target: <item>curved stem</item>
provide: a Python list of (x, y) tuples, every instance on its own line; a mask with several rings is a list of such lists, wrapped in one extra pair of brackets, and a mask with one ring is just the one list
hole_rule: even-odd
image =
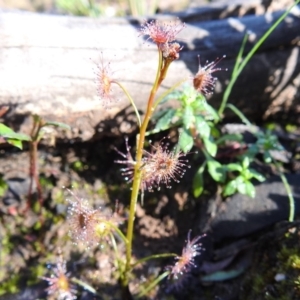
[(283, 183), (287, 193), (289, 200), (290, 211), (289, 214), (289, 222), (290, 222), (294, 221), (295, 213), (295, 203), (293, 195), (289, 184), (286, 177), (283, 172), (282, 172), (279, 164), (275, 161), (274, 161), (276, 168), (278, 171), (281, 179)]
[(226, 105), (226, 107), (232, 110), (241, 120), (243, 122), (247, 125), (251, 127), (252, 125), (251, 123), (246, 117), (237, 107), (230, 103)]
[(164, 253), (162, 254), (157, 254), (148, 256), (141, 259), (136, 262), (132, 265), (132, 269), (136, 267), (138, 265), (149, 260), (154, 259), (168, 257), (175, 257), (179, 255), (175, 253)]
[(117, 266), (116, 267), (118, 270), (119, 274), (123, 273), (122, 272), (121, 261), (119, 253), (116, 242), (114, 235), (111, 233), (110, 235), (112, 244), (115, 254), (115, 258)]
[(33, 192), (32, 190), (33, 188), (33, 181), (35, 182), (39, 205), (39, 210), (41, 210), (43, 202), (42, 188), (40, 183), (39, 176), (38, 155), (38, 151), (39, 135), (44, 123), (42, 119), (37, 115), (33, 115), (33, 122), (34, 122), (30, 135), (31, 139), (29, 143), (29, 154), (30, 168), (29, 172), (30, 178), (30, 183), (29, 187), (27, 203), (26, 206), (25, 211), (32, 205), (31, 200)]
[(112, 81), (116, 84), (119, 85), (119, 86), (123, 91), (127, 97), (133, 108), (137, 117), (138, 121), (139, 127), (141, 127), (141, 120), (140, 115), (136, 106), (132, 98), (125, 87), (120, 83), (116, 81)]
[(248, 33), (246, 33), (243, 39), (242, 44), (241, 46), (235, 62), (234, 67), (232, 72), (230, 81), (224, 92), (221, 104), (218, 111), (219, 117), (221, 118), (222, 116), (228, 101), (229, 96), (232, 90), (234, 84), (236, 80), (237, 75), (236, 74), (238, 70), (242, 60), (242, 57), (246, 43), (246, 42), (248, 38)]
[(92, 293), (92, 294), (100, 296), (101, 295), (97, 293), (96, 289), (93, 288), (93, 287), (79, 279), (74, 277), (73, 277), (69, 280), (72, 282), (77, 284), (81, 286), (86, 290)]
[(268, 37), (291, 11), (293, 7), (300, 3), (300, 0), (296, 0), (294, 4), (285, 12), (284, 12), (262, 37), (259, 40), (253, 47), (245, 58), (238, 67), (233, 70), (235, 70), (234, 75), (231, 79), (224, 93), (223, 100), (218, 112), (220, 116), (222, 115), (226, 105), (233, 86), (235, 83), (240, 74), (246, 65), (258, 49)]
[(102, 222), (108, 224), (108, 226), (113, 228), (117, 233), (122, 240), (123, 240), (126, 246), (128, 243), (128, 241), (126, 237), (118, 227), (111, 223), (112, 222), (100, 220)]
[(164, 273), (159, 276), (152, 282), (141, 292), (139, 293), (137, 297), (140, 298), (147, 294), (150, 290), (154, 288), (157, 284), (169, 275), (170, 273), (169, 271), (165, 271)]
[(160, 96), (159, 97), (155, 102), (153, 106), (154, 108), (155, 110), (157, 106), (163, 99), (164, 98), (169, 94), (172, 92), (179, 86), (188, 79), (183, 79), (185, 80), (182, 80), (178, 82), (165, 92)]
[(127, 231), (127, 239), (128, 243), (126, 247), (126, 264), (123, 278), (122, 283), (124, 287), (128, 285), (128, 273), (131, 268), (133, 231), (135, 217), (136, 207), (140, 186), (141, 180), (141, 164), (144, 145), (145, 135), (150, 118), (153, 112), (153, 104), (155, 95), (159, 86), (160, 79), (162, 67), (162, 53), (159, 49), (159, 60), (156, 78), (149, 96), (147, 108), (144, 119), (140, 128), (139, 138), (137, 142), (136, 165), (135, 163), (133, 182), (132, 189), (128, 222)]

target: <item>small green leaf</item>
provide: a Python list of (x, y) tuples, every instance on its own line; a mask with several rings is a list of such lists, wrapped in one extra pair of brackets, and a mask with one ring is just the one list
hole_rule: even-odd
[(51, 125), (53, 126), (62, 128), (67, 130), (71, 130), (71, 127), (67, 124), (60, 122), (51, 121), (47, 121), (47, 123), (46, 121), (43, 127)]
[(227, 165), (226, 166), (227, 170), (233, 172), (233, 171), (237, 171), (241, 172), (242, 170), (242, 168), (240, 164), (236, 163), (231, 163)]
[(179, 102), (180, 102), (180, 98), (181, 94), (179, 91), (176, 90), (174, 91), (173, 92), (169, 94), (160, 101), (160, 105), (161, 104), (167, 103), (170, 99), (174, 99), (178, 101)]
[(217, 271), (213, 273), (206, 275), (205, 275), (201, 277), (201, 281), (206, 282), (224, 282), (222, 281), (233, 279), (241, 275), (245, 270), (245, 268), (243, 267), (235, 269), (226, 271)]
[(250, 171), (248, 170), (250, 169), (243, 169), (241, 173), (242, 176), (244, 181), (248, 181), (249, 180), (253, 177)]
[(217, 112), (211, 105), (206, 102), (205, 103), (205, 107), (206, 119), (209, 119), (217, 122), (221, 119), (220, 118)]
[(244, 154), (247, 155), (252, 158), (253, 158), (259, 153), (259, 149), (258, 145), (254, 144), (252, 144), (248, 149), (248, 151)]
[(193, 193), (195, 198), (199, 197), (202, 193), (204, 189), (203, 173), (206, 165), (206, 163), (203, 163), (196, 173), (193, 179)]
[(247, 194), (246, 185), (247, 180), (246, 182), (245, 180), (242, 176), (238, 176), (235, 180), (236, 180), (237, 190), (239, 193), (243, 194)]
[(226, 176), (224, 168), (219, 162), (211, 158), (209, 158), (207, 163), (208, 165), (208, 169), (209, 173), (215, 181), (220, 182), (224, 182)]
[(167, 110), (166, 109), (164, 116), (163, 114), (157, 122), (155, 128), (155, 132), (159, 132), (170, 128), (172, 126), (171, 123), (174, 116), (176, 115), (177, 111), (177, 110), (171, 108)]
[(195, 117), (195, 123), (198, 134), (203, 138), (209, 138), (210, 132), (210, 128), (208, 124), (205, 119), (201, 116), (200, 115)]
[(11, 128), (1, 123), (0, 124), (0, 135), (3, 136), (8, 133), (14, 132)]
[(169, 108), (162, 108), (164, 109), (156, 110), (152, 116), (152, 120), (157, 121), (161, 118), (167, 113), (168, 109)]
[(6, 142), (20, 149), (21, 151), (23, 148), (23, 146), (22, 141), (18, 140), (10, 139), (5, 140), (8, 141)]
[(16, 132), (8, 134), (5, 136), (4, 137), (6, 138), (18, 140), (23, 141), (31, 141), (31, 139), (28, 135), (20, 133), (14, 133)]
[(190, 129), (194, 123), (195, 118), (193, 112), (193, 110), (191, 106), (186, 106), (184, 109), (182, 118), (183, 124), (185, 129)]
[(204, 114), (208, 110), (206, 109), (207, 105), (207, 102), (205, 96), (201, 94), (197, 93), (195, 97), (194, 95), (194, 101), (190, 101), (190, 105), (192, 106), (193, 110)]
[(256, 193), (255, 188), (255, 187), (250, 181), (246, 181), (248, 182), (245, 182), (246, 190), (246, 195), (247, 195), (252, 198), (254, 198)]
[(264, 161), (264, 162), (269, 163), (273, 162), (272, 161), (272, 157), (269, 151), (264, 151), (263, 155)]
[(8, 188), (8, 186), (6, 182), (2, 177), (1, 175), (0, 178), (0, 197), (4, 197), (3, 196)]
[(264, 176), (255, 170), (250, 168), (249, 171), (253, 178), (254, 178), (261, 182), (265, 181), (266, 179)]
[(22, 141), (30, 141), (31, 139), (28, 135), (14, 132), (11, 128), (1, 123), (0, 124), (0, 136), (3, 137), (6, 142), (20, 149), (22, 149)]
[(20, 133), (18, 133), (14, 132), (11, 128), (1, 123), (0, 124), (0, 136), (4, 137), (4, 138), (16, 140), (26, 141), (30, 141), (31, 139), (28, 135)]
[(225, 196), (229, 196), (234, 194), (236, 192), (237, 186), (235, 178), (234, 180), (229, 181), (226, 185), (223, 191), (223, 195)]
[(215, 157), (215, 156), (217, 152), (217, 145), (212, 141), (208, 138), (202, 138), (203, 141), (206, 148), (206, 149), (211, 156), (214, 157)]
[(221, 135), (223, 136), (219, 138), (216, 142), (216, 144), (223, 144), (225, 142), (231, 141), (235, 141), (242, 142), (243, 140), (243, 136), (240, 134), (224, 134), (226, 135)]
[(185, 153), (189, 152), (193, 146), (194, 142), (193, 138), (190, 133), (189, 130), (183, 129), (180, 134), (178, 143), (181, 150)]
[(243, 169), (247, 169), (248, 168), (250, 164), (250, 160), (248, 156), (244, 156), (242, 161), (242, 165)]
[(221, 134), (220, 130), (215, 126), (214, 127), (214, 123), (211, 123), (211, 125), (208, 121), (208, 125), (210, 126), (211, 133), (210, 133), (212, 137), (216, 138), (220, 139), (219, 138)]

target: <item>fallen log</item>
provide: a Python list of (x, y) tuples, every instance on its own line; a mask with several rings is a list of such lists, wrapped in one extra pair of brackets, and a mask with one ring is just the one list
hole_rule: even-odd
[[(86, 140), (104, 135), (127, 134), (136, 128), (131, 109), (123, 96), (119, 94), (121, 100), (116, 107), (105, 111), (97, 95), (97, 87), (95, 82), (97, 66), (101, 61), (110, 62), (115, 76), (129, 91), (141, 112), (145, 109), (148, 94), (155, 76), (157, 63), (157, 51), (154, 45), (139, 36), (139, 26), (142, 21), (135, 19), (116, 18), (112, 19), (104, 18), (97, 19), (18, 12), (2, 12), (0, 16), (0, 38), (1, 42), (0, 69), (0, 106), (7, 105), (11, 108), (4, 121), (17, 129), (28, 132), (30, 128), (29, 115), (35, 113), (49, 120), (62, 121), (71, 125), (73, 131), (60, 136), (75, 139)], [(300, 110), (300, 57), (299, 53), (300, 27), (299, 6), (285, 19), (265, 42), (242, 73), (233, 90), (229, 101), (238, 107), (252, 120), (259, 121), (264, 118), (287, 119), (291, 122), (300, 122), (299, 114)], [(276, 11), (265, 15), (249, 15), (239, 18), (228, 18), (220, 20), (188, 22), (186, 28), (179, 36), (183, 48), (180, 59), (172, 64), (160, 93), (170, 87), (184, 77), (191, 77), (198, 69), (198, 59), (196, 55), (201, 54), (202, 63), (213, 60), (225, 54), (228, 56), (219, 64), (223, 69), (228, 68), (228, 72), (215, 73), (219, 80), (213, 97), (209, 100), (214, 107), (218, 108), (245, 33), (252, 31), (245, 50), (246, 54), (255, 43), (281, 15), (284, 11)], [(174, 16), (160, 16), (166, 22), (177, 18)]]

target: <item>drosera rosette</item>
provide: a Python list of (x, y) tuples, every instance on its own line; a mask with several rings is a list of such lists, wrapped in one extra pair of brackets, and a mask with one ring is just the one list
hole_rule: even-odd
[(154, 187), (159, 190), (161, 185), (165, 185), (170, 190), (172, 181), (177, 182), (177, 184), (184, 175), (186, 171), (186, 168), (191, 168), (188, 164), (188, 160), (183, 158), (188, 154), (181, 152), (176, 146), (173, 150), (168, 150), (169, 144), (164, 142), (162, 139), (157, 146), (151, 145), (151, 151), (149, 152), (143, 149), (143, 159), (141, 169), (142, 183), (145, 189), (152, 191)]
[(128, 143), (128, 137), (125, 137), (125, 139), (126, 153), (123, 153), (116, 148), (116, 147), (113, 148), (116, 152), (124, 158), (124, 160), (116, 160), (113, 162), (120, 164), (125, 165), (124, 168), (121, 168), (121, 175), (124, 176), (125, 180), (129, 182), (133, 181), (134, 167), (136, 163), (130, 151), (132, 149), (131, 148)]
[(168, 279), (169, 280), (168, 285), (168, 291), (174, 290), (178, 290), (182, 289), (185, 283), (189, 277), (193, 268), (197, 266), (195, 262), (195, 257), (200, 255), (203, 250), (202, 244), (200, 241), (205, 235), (205, 234), (194, 237), (191, 241), (191, 230), (189, 230), (185, 246), (184, 247), (180, 256), (175, 257), (175, 263), (164, 268), (169, 272)]
[(214, 61), (209, 63), (208, 60), (203, 67), (202, 65), (201, 67), (200, 59), (200, 55), (198, 55), (199, 65), (198, 71), (193, 78), (193, 83), (194, 89), (198, 92), (203, 94), (204, 95), (210, 95), (213, 93), (217, 79), (217, 78), (212, 75), (214, 73), (222, 70), (227, 71), (227, 69), (217, 68), (216, 66), (220, 61), (226, 57), (226, 55), (224, 55), (220, 58), (218, 58)]
[(113, 85), (117, 85), (121, 89), (128, 100), (132, 106), (135, 112), (138, 121), (139, 127), (141, 124), (140, 116), (134, 101), (129, 93), (125, 87), (115, 78), (113, 69), (111, 67), (111, 62), (107, 62), (105, 63), (103, 58), (103, 54), (101, 53), (100, 63), (97, 63), (96, 74), (96, 78), (95, 78), (97, 89), (97, 94), (100, 99), (102, 106), (106, 109), (112, 108), (118, 102), (120, 98), (115, 89), (112, 88)]
[(153, 20), (148, 22), (144, 22), (141, 27), (140, 31), (140, 35), (143, 35), (148, 36), (148, 40), (152, 40), (153, 42), (157, 44), (158, 48), (161, 49), (167, 44), (169, 44), (175, 41), (177, 36), (185, 27), (185, 23), (182, 23), (178, 20), (174, 22), (174, 21), (168, 23), (166, 22), (162, 22), (158, 20)]
[(105, 210), (107, 211), (103, 211), (101, 218), (99, 218), (98, 223), (96, 227), (96, 233), (98, 237), (100, 237), (101, 240), (105, 239), (109, 242), (109, 237), (112, 233), (116, 232), (120, 235), (121, 233), (118, 227), (122, 224), (123, 224), (126, 219), (123, 215), (123, 207), (121, 207), (118, 200), (116, 200), (114, 212), (110, 209)]
[[(161, 185), (165, 185), (167, 188), (171, 188), (171, 181), (179, 182), (185, 173), (186, 169), (191, 167), (188, 164), (188, 160), (183, 158), (188, 154), (186, 154), (176, 148), (172, 150), (168, 149), (169, 144), (162, 141), (161, 140), (157, 146), (151, 145), (151, 152), (143, 150), (143, 155), (140, 170), (141, 181), (140, 186), (142, 193), (147, 190), (152, 192), (155, 188), (159, 190)], [(122, 175), (124, 175), (126, 180), (132, 181), (133, 177), (135, 162), (130, 152), (130, 148), (128, 145), (128, 139), (125, 139), (127, 153), (125, 154), (116, 149), (117, 152), (125, 158), (125, 160), (116, 160), (115, 163), (124, 164), (127, 166), (122, 169)]]
[(157, 46), (160, 54), (161, 72), (159, 81), (157, 82), (159, 86), (166, 76), (167, 71), (171, 63), (175, 60), (179, 59), (179, 53), (183, 47), (179, 43), (175, 41), (179, 33), (184, 29), (186, 25), (178, 20), (175, 21), (173, 20), (169, 22), (166, 21), (164, 22), (158, 20), (154, 20), (144, 23), (141, 27), (140, 31), (141, 35), (149, 36), (147, 40), (152, 40)]
[(104, 108), (109, 108), (117, 103), (119, 99), (114, 95), (114, 91), (112, 87), (112, 85), (117, 82), (116, 81), (114, 77), (114, 73), (111, 67), (111, 62), (104, 63), (103, 54), (101, 53), (100, 61), (101, 62), (97, 63), (96, 70), (96, 78), (95, 78), (97, 89), (97, 94), (99, 97)]
[(70, 273), (67, 273), (66, 263), (63, 259), (61, 253), (59, 253), (57, 257), (57, 261), (55, 266), (51, 268), (52, 272), (52, 274), (48, 277), (40, 277), (43, 279), (47, 281), (49, 285), (49, 286), (46, 290), (47, 294), (51, 297), (54, 297), (54, 299), (61, 300), (70, 300), (77, 299), (76, 294), (77, 291), (75, 287), (70, 281)]
[(171, 62), (175, 60), (179, 59), (179, 52), (184, 48), (179, 43), (175, 42), (173, 43), (167, 43), (163, 45), (161, 49), (162, 51), (163, 58), (170, 61)]
[(68, 212), (68, 221), (70, 229), (69, 230), (71, 236), (76, 244), (80, 243), (86, 246), (87, 250), (88, 249), (95, 246), (100, 244), (109, 234), (117, 231), (119, 234), (118, 226), (124, 222), (124, 218), (120, 214), (119, 206), (118, 201), (116, 207), (118, 208), (113, 212), (109, 211), (105, 211), (100, 208), (98, 209), (92, 209), (89, 204), (88, 200), (85, 199), (78, 196), (70, 190), (68, 188), (68, 192), (73, 196), (72, 199), (66, 199), (69, 203)]

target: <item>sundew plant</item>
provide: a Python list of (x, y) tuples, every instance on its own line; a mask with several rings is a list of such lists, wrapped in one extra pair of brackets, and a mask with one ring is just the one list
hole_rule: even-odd
[[(97, 92), (103, 107), (107, 109), (117, 104), (118, 100), (115, 96), (114, 89), (121, 89), (132, 106), (135, 113), (139, 131), (136, 137), (136, 145), (131, 149), (126, 138), (126, 153), (122, 153), (116, 149), (121, 158), (115, 162), (121, 165), (121, 171), (127, 181), (131, 186), (130, 202), (127, 217), (122, 216), (118, 207), (112, 212), (107, 213), (99, 209), (92, 208), (88, 200), (80, 198), (76, 194), (69, 190), (71, 197), (68, 201), (68, 219), (71, 236), (75, 244), (82, 243), (88, 249), (96, 245), (100, 245), (103, 240), (109, 241), (113, 249), (112, 254), (118, 280), (121, 286), (122, 300), (140, 298), (146, 295), (163, 280), (167, 282), (168, 290), (178, 290), (187, 285), (190, 274), (196, 266), (195, 258), (203, 252), (202, 239), (203, 235), (194, 235), (191, 231), (187, 232), (187, 238), (180, 254), (172, 253), (153, 254), (138, 260), (133, 256), (133, 245), (135, 221), (137, 210), (137, 202), (143, 199), (144, 194), (159, 189), (163, 186), (170, 188), (181, 180), (189, 166), (188, 155), (195, 141), (194, 137), (196, 133), (201, 136), (201, 146), (205, 151), (208, 168), (213, 179), (217, 182), (222, 182), (221, 173), (216, 171), (223, 168), (213, 158), (217, 150), (217, 145), (211, 141), (209, 123), (214, 124), (205, 117), (211, 116), (211, 120), (217, 122), (222, 116), (224, 108), (229, 106), (227, 101), (233, 85), (242, 70), (258, 48), (284, 18), (290, 10), (285, 12), (263, 36), (240, 64), (236, 64), (233, 71), (231, 80), (224, 94), (224, 99), (218, 112), (206, 104), (206, 95), (213, 93), (216, 80), (214, 76), (216, 72), (224, 70), (218, 66), (224, 55), (212, 62), (208, 62), (202, 65), (199, 58), (199, 67), (196, 74), (187, 78), (179, 78), (177, 83), (161, 95), (157, 93), (167, 75), (169, 69), (174, 61), (179, 59), (182, 47), (177, 40), (177, 35), (185, 29), (185, 24), (178, 20), (170, 23), (163, 23), (159, 21), (146, 22), (140, 27), (139, 35), (156, 44), (158, 59), (156, 76), (149, 94), (145, 113), (141, 116), (129, 91), (114, 77), (114, 66), (109, 61), (105, 61), (105, 52), (97, 68)], [(148, 140), (150, 121), (155, 119), (159, 104), (166, 100), (183, 83), (185, 87), (181, 98), (182, 106), (179, 110), (181, 125), (185, 125), (179, 137), (178, 147), (171, 149), (166, 137), (156, 144)], [(96, 294), (96, 290), (86, 283), (70, 277), (67, 271), (65, 262), (60, 258), (50, 277), (43, 277), (49, 284), (47, 291), (50, 295), (54, 295), (59, 299), (76, 299), (75, 283)], [(130, 286), (134, 270), (151, 259), (161, 259), (167, 257), (175, 259), (173, 264), (165, 267), (162, 273), (155, 278), (147, 281), (147, 285), (140, 284), (137, 290), (131, 291)], [(261, 178), (254, 172), (249, 169), (249, 157), (245, 156), (241, 165), (230, 164), (230, 171), (238, 171), (242, 174), (237, 178), (246, 178), (241, 184), (236, 180), (224, 189), (224, 195), (230, 195), (236, 191), (253, 194), (250, 178)], [(173, 113), (170, 109), (159, 122), (160, 129), (170, 122)], [(194, 195), (199, 196), (201, 191), (198, 184), (194, 189)], [(201, 175), (205, 166), (203, 164), (197, 172)], [(119, 225), (125, 223), (125, 230), (121, 230)], [(122, 247), (117, 247), (118, 243), (123, 243)], [(240, 52), (238, 59), (242, 58)], [(241, 186), (246, 189), (241, 191)], [(250, 191), (245, 188), (251, 187)]]
[[(154, 254), (143, 258), (137, 261), (133, 258), (132, 249), (134, 234), (134, 224), (138, 199), (143, 200), (144, 193), (155, 190), (159, 190), (162, 185), (170, 189), (173, 184), (179, 182), (189, 165), (186, 153), (177, 147), (170, 149), (166, 136), (157, 144), (150, 143), (150, 148), (144, 148), (150, 142), (146, 140), (148, 126), (151, 119), (158, 106), (165, 97), (184, 82), (188, 83), (195, 93), (204, 95), (213, 91), (216, 79), (212, 74), (220, 69), (215, 67), (218, 61), (208, 63), (203, 66), (199, 65), (199, 69), (195, 76), (190, 78), (180, 78), (179, 82), (162, 95), (157, 95), (158, 90), (164, 80), (173, 61), (179, 59), (182, 47), (176, 40), (177, 34), (185, 29), (185, 24), (178, 20), (170, 23), (162, 23), (158, 21), (145, 22), (140, 29), (140, 36), (144, 36), (157, 45), (158, 61), (156, 77), (148, 97), (146, 110), (143, 116), (140, 115), (134, 101), (125, 87), (118, 81), (114, 77), (113, 67), (111, 63), (104, 60), (105, 52), (102, 56), (101, 62), (97, 67), (97, 82), (98, 86), (97, 93), (104, 108), (113, 107), (117, 102), (113, 92), (115, 88), (120, 88), (125, 94), (135, 111), (139, 132), (136, 139), (135, 153), (132, 152), (126, 139), (127, 154), (117, 150), (121, 158), (116, 162), (122, 165), (122, 173), (131, 186), (131, 194), (129, 210), (127, 218), (122, 217), (117, 208), (113, 213), (108, 214), (98, 209), (92, 209), (88, 200), (82, 199), (69, 190), (72, 197), (69, 199), (68, 218), (71, 235), (75, 243), (80, 242), (89, 248), (100, 243), (105, 237), (113, 246), (115, 254), (114, 260), (117, 267), (117, 271), (122, 292), (122, 299), (130, 299), (143, 297), (164, 279), (168, 281), (168, 290), (179, 289), (185, 285), (192, 269), (196, 267), (195, 257), (202, 253), (202, 245), (201, 240), (203, 235), (193, 236), (191, 230), (187, 234), (187, 238), (181, 254), (172, 253)], [(163, 272), (146, 286), (141, 287), (139, 291), (132, 293), (129, 288), (130, 279), (135, 268), (151, 259), (157, 259), (165, 257), (174, 257), (174, 264), (166, 266)], [(50, 285), (48, 292), (56, 295), (62, 299), (76, 299), (73, 285), (68, 282), (68, 277), (64, 263), (60, 261), (50, 278), (44, 277)], [(119, 253), (116, 244), (121, 241), (124, 245), (125, 253)], [(119, 225), (127, 221), (127, 228), (125, 232), (120, 231)], [(76, 282), (86, 287), (82, 282)]]

